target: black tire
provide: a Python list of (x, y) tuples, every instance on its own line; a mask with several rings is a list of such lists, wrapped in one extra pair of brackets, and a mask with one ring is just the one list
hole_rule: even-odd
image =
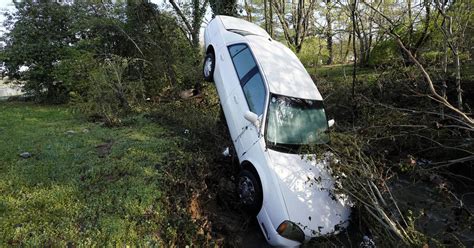
[(213, 82), (213, 77), (215, 66), (215, 56), (213, 52), (208, 52), (205, 57), (203, 64), (203, 76), (205, 81), (209, 82)]
[(238, 192), (241, 203), (245, 211), (254, 216), (258, 214), (262, 206), (263, 201), (263, 197), (261, 185), (256, 175), (250, 171), (245, 169), (240, 172), (239, 176), (238, 185)]

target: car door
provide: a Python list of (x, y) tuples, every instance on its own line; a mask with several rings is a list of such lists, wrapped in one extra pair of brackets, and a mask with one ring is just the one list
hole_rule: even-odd
[(249, 110), (258, 115), (261, 120), (264, 113), (267, 91), (261, 73), (250, 49), (246, 44), (241, 43), (228, 46), (229, 52), (237, 75), (240, 82), (240, 87), (238, 87), (232, 91), (228, 98), (228, 103), (229, 107), (233, 113), (233, 124), (237, 132), (236, 137), (233, 137), (236, 151), (240, 158), (245, 154), (258, 139), (258, 128), (256, 127), (244, 118), (244, 114)]
[[(238, 135), (239, 135), (238, 127), (236, 127), (237, 120), (240, 116), (235, 112), (235, 104), (231, 99), (235, 90), (240, 88), (240, 81), (236, 72), (227, 46), (222, 46), (219, 50), (216, 57), (216, 70), (214, 75), (215, 83), (219, 96), (220, 101), (226, 118), (226, 120), (230, 135), (234, 141)], [(234, 142), (234, 146), (239, 146)]]

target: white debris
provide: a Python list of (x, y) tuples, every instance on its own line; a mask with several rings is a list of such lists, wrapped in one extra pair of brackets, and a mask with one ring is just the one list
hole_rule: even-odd
[(368, 236), (364, 236), (363, 239), (364, 240), (360, 243), (359, 247), (364, 248), (376, 248), (375, 242), (370, 238)]
[(230, 156), (230, 148), (228, 147), (226, 147), (222, 153), (223, 156), (228, 157)]
[(31, 153), (27, 152), (24, 152), (19, 155), (19, 156), (25, 159), (28, 158), (30, 158), (32, 156)]

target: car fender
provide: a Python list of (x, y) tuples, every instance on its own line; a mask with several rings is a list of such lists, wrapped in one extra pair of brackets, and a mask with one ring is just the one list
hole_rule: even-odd
[[(260, 140), (242, 157), (242, 168), (245, 168), (250, 165), (254, 168), (257, 173), (262, 187), (263, 197), (262, 210), (264, 207), (271, 220), (273, 227), (266, 227), (276, 229), (281, 222), (289, 218), (287, 208), (281, 193), (280, 186), (274, 174), (273, 169), (266, 151), (264, 141)], [(257, 153), (264, 154), (264, 156), (256, 156)], [(257, 151), (262, 148), (262, 151)]]

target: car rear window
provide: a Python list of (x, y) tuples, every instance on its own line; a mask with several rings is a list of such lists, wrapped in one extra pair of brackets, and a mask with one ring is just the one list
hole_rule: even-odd
[(236, 70), (239, 78), (241, 81), (245, 76), (245, 75), (251, 71), (256, 65), (256, 64), (251, 53), (249, 48), (245, 45), (244, 44), (240, 44), (238, 45), (234, 45), (229, 47), (229, 52), (231, 56)]

